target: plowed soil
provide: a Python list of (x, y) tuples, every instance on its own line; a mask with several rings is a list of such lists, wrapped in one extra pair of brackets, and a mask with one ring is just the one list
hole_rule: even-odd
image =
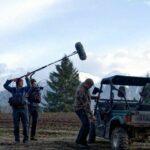
[[(0, 114), (0, 150), (78, 150), (82, 149), (78, 147), (75, 143), (76, 136), (77, 136), (80, 125), (80, 123), (78, 119), (74, 113), (48, 113), (46, 114), (40, 114), (39, 119), (37, 130), (37, 135), (38, 141), (31, 141), (30, 140), (28, 144), (23, 144), (21, 140), (20, 144), (15, 145), (14, 142), (13, 130), (13, 126), (11, 114)], [(91, 150), (109, 150), (111, 149), (109, 141), (105, 140), (101, 138), (97, 138), (95, 144), (93, 144), (89, 145)], [(135, 143), (129, 148), (132, 149), (150, 149), (150, 144), (148, 143), (143, 143), (145, 144), (139, 143)], [(22, 131), (20, 126), (20, 134), (22, 140)]]

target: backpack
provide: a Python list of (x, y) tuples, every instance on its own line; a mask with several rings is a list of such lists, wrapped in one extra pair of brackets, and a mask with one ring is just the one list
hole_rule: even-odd
[(14, 92), (12, 97), (10, 97), (8, 102), (10, 105), (11, 106), (15, 108), (20, 107), (24, 107), (26, 104), (26, 98), (23, 90), (23, 94), (19, 91), (16, 89), (15, 88), (15, 92)]
[(40, 87), (33, 87), (35, 88), (31, 88), (28, 94), (28, 100), (31, 102), (40, 103), (41, 102), (41, 98)]

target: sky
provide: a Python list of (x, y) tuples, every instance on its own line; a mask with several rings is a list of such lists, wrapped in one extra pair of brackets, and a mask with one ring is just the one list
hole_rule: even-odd
[[(77, 55), (70, 57), (70, 59), (79, 72), (83, 72), (101, 78), (109, 74), (116, 73), (139, 76), (143, 76), (150, 72), (150, 18), (150, 0), (41, 0), (0, 0), (0, 77), (2, 77), (9, 74), (9, 77), (14, 78), (18, 75), (14, 74), (19, 71), (19, 75), (21, 75), (28, 71), (31, 71), (62, 58), (64, 55), (68, 55), (75, 51), (75, 43), (80, 41), (83, 45), (88, 58), (84, 61), (81, 61)], [(56, 65), (53, 65), (37, 73), (37, 76), (43, 80), (48, 78), (49, 72), (54, 71)]]

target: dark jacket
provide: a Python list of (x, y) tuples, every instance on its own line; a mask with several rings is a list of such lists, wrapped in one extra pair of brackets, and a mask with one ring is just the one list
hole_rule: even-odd
[(31, 86), (30, 87), (30, 82), (28, 78), (24, 78), (26, 79), (26, 82), (27, 86), (20, 88), (15, 87), (11, 87), (9, 86), (12, 81), (13, 80), (7, 80), (4, 85), (4, 88), (9, 91), (12, 95), (13, 97), (16, 93), (17, 94), (21, 96), (25, 96), (28, 92)]
[(37, 106), (39, 105), (37, 104), (41, 102), (41, 95), (40, 90), (44, 89), (42, 88), (44, 87), (40, 87), (36, 86), (37, 87), (31, 87), (28, 93), (28, 100), (29, 104), (35, 106), (33, 105)]

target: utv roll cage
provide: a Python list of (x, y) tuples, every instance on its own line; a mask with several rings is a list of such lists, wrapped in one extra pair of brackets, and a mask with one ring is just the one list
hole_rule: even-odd
[[(125, 100), (126, 104), (127, 105), (128, 105), (127, 103), (124, 86), (144, 86), (148, 83), (150, 83), (150, 78), (148, 77), (143, 77), (127, 76), (119, 75), (115, 75), (110, 77), (104, 78), (103, 78), (100, 85), (100, 89), (99, 91), (100, 93), (103, 92), (102, 89), (103, 85), (110, 85), (110, 100), (109, 102), (112, 107), (113, 102), (113, 98), (114, 96), (112, 91), (115, 90), (119, 91), (118, 92), (118, 96), (123, 98)], [(115, 85), (120, 85), (119, 89), (115, 88), (114, 84)]]
[(101, 84), (101, 85), (104, 84), (120, 85), (128, 85), (132, 86), (130, 85), (135, 86), (143, 86), (147, 83), (150, 83), (150, 78), (148, 77), (142, 77), (128, 76), (116, 75), (114, 76), (102, 79)]

